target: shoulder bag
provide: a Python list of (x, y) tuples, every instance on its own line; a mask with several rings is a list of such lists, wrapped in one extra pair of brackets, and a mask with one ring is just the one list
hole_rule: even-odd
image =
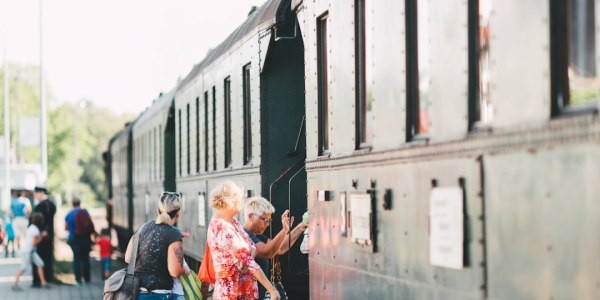
[(103, 300), (136, 300), (139, 292), (139, 282), (138, 278), (135, 274), (135, 269), (137, 256), (139, 236), (146, 224), (144, 222), (133, 236), (132, 240), (133, 242), (131, 255), (128, 267), (117, 271), (108, 278), (105, 282), (104, 289)]
[(216, 283), (216, 276), (211, 253), (209, 248), (208, 243), (206, 243), (204, 259), (203, 257), (200, 267), (198, 271), (198, 277), (202, 282), (206, 282), (212, 284)]

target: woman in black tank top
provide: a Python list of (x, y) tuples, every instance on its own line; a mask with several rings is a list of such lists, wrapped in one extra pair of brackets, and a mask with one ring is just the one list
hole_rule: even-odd
[[(179, 231), (172, 226), (179, 220), (180, 212), (180, 203), (181, 197), (180, 193), (165, 192), (161, 194), (157, 211), (158, 215), (156, 221), (151, 221), (146, 224), (140, 234), (136, 263), (135, 272), (139, 279), (140, 290), (138, 299), (143, 300), (168, 300), (175, 299), (172, 293), (173, 283), (173, 277), (178, 277), (184, 273), (189, 274), (189, 269), (185, 269), (183, 263), (183, 258), (182, 237)], [(125, 257), (127, 262), (129, 262), (132, 244), (130, 240)]]

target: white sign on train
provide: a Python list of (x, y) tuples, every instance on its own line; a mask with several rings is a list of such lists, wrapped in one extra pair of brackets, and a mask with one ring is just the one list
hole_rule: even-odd
[(464, 237), (463, 194), (463, 190), (458, 187), (442, 187), (432, 189), (430, 196), (430, 262), (432, 265), (454, 269), (463, 269), (463, 241)]

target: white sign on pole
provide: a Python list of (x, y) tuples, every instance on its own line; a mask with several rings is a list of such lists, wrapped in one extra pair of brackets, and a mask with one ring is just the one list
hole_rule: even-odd
[(199, 193), (198, 200), (198, 225), (201, 226), (206, 226), (206, 202), (205, 197), (203, 193)]
[(351, 219), (351, 233), (352, 241), (357, 243), (371, 245), (371, 210), (372, 212), (371, 195), (368, 193), (350, 193)]
[(432, 265), (455, 269), (463, 269), (463, 241), (464, 237), (463, 190), (457, 187), (441, 187), (432, 189), (430, 196), (430, 262)]
[(39, 147), (40, 143), (40, 122), (39, 117), (35, 116), (21, 116), (19, 119), (19, 145), (24, 146)]

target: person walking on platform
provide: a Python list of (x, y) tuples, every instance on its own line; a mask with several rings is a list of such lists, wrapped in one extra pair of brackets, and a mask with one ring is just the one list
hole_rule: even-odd
[(257, 279), (268, 290), (273, 300), (281, 299), (278, 291), (268, 279), (260, 267), (254, 260), (256, 248), (242, 226), (234, 217), (242, 207), (244, 194), (243, 189), (234, 183), (228, 181), (216, 186), (211, 192), (211, 205), (216, 211), (210, 222), (207, 235), (208, 250), (212, 254), (216, 279), (212, 300), (228, 300), (239, 299), (244, 300), (257, 299), (259, 295), (257, 285)]
[[(265, 230), (269, 227), (272, 221), (272, 215), (275, 211), (274, 207), (267, 199), (260, 197), (252, 197), (246, 201), (244, 212), (245, 219), (244, 228), (245, 231), (254, 243), (257, 249), (255, 260), (259, 265), (268, 278), (271, 272), (271, 259), (277, 255), (282, 255), (287, 252), (303, 233), (307, 227), (304, 223), (300, 223), (292, 230), (288, 237), (289, 230), (294, 221), (294, 217), (290, 218), (288, 209), (281, 215), (282, 229), (272, 240), (264, 235)], [(263, 287), (259, 287), (259, 299), (264, 299), (266, 291)]]
[(65, 216), (65, 228), (69, 233), (67, 238), (67, 242), (73, 251), (73, 270), (76, 280), (76, 284), (78, 285), (82, 284), (82, 276), (86, 283), (91, 282), (90, 265), (90, 256), (89, 256), (92, 246), (92, 241), (90, 237), (93, 235), (95, 239), (97, 235), (89, 212), (85, 209), (80, 208), (81, 200), (75, 196), (72, 200), (73, 209)]
[(20, 241), (24, 236), (29, 224), (29, 216), (32, 210), (30, 200), (25, 197), (25, 192), (21, 192), (19, 198), (14, 198), (11, 202), (11, 212), (13, 227), (15, 233), (17, 248), (20, 248)]
[(13, 291), (20, 291), (21, 289), (18, 285), (20, 278), (28, 267), (32, 264), (32, 273), (37, 273), (41, 281), (41, 287), (49, 288), (43, 272), (44, 263), (41, 258), (35, 250), (35, 248), (42, 240), (47, 233), (44, 231), (40, 232), (40, 228), (43, 228), (44, 221), (43, 216), (39, 213), (33, 213), (31, 217), (31, 225), (27, 228), (22, 247), (19, 252), (21, 257), (22, 263), (16, 274), (15, 281), (12, 287)]
[[(42, 214), (45, 220), (44, 225), (40, 230), (46, 233), (37, 247), (37, 252), (43, 261), (44, 263), (44, 274), (47, 281), (53, 281), (54, 275), (54, 216), (56, 212), (56, 206), (48, 197), (48, 189), (44, 186), (36, 186), (34, 189), (35, 206), (32, 212), (37, 212)], [(33, 271), (33, 287), (40, 287), (41, 282), (37, 273)]]

